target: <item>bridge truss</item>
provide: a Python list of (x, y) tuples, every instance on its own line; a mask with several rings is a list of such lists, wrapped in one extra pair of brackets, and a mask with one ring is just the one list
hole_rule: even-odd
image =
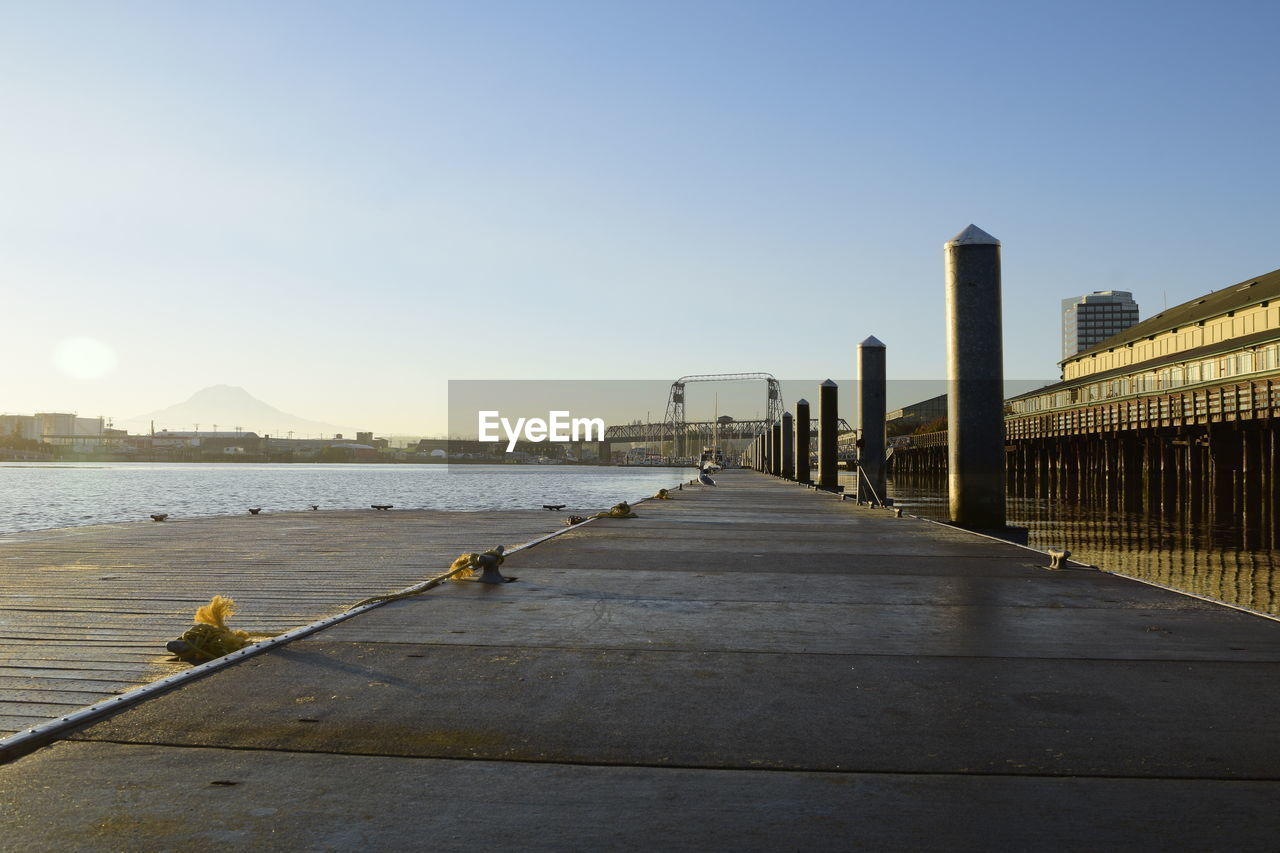
[[(715, 424), (710, 434), (704, 434), (703, 430), (689, 428), (702, 422), (689, 423), (685, 416), (685, 386), (690, 383), (708, 382), (764, 381), (766, 385), (766, 413), (763, 421), (743, 421), (730, 423), (748, 425), (754, 432), (733, 436), (750, 440), (780, 421), (784, 410), (780, 384), (776, 378), (767, 372), (704, 375), (691, 375), (678, 378), (671, 386), (664, 422), (668, 432), (675, 440), (675, 455), (681, 457), (697, 454), (702, 447), (715, 441)], [(724, 427), (730, 424), (722, 424), (719, 433), (721, 437), (725, 437)]]

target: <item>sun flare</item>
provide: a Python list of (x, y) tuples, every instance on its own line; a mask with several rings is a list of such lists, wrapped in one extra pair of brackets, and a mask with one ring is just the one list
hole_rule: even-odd
[(56, 345), (53, 357), (54, 364), (60, 372), (73, 379), (90, 380), (105, 377), (115, 370), (118, 360), (117, 356), (113, 348), (99, 340), (85, 337), (65, 339)]

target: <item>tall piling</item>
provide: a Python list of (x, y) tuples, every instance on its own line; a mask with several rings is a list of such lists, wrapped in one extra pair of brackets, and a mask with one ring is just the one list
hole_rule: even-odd
[(795, 427), (795, 453), (794, 468), (797, 481), (801, 483), (812, 483), (812, 478), (810, 459), (811, 455), (810, 446), (810, 409), (808, 401), (804, 399), (799, 399), (796, 404)]
[(948, 469), (950, 516), (954, 523), (971, 528), (1005, 528), (1002, 319), (1001, 314), (1001, 266), (999, 241), (972, 224), (945, 245), (948, 381)]
[(886, 346), (872, 335), (858, 345), (858, 396), (859, 464), (862, 472), (857, 481), (858, 485), (857, 495), (860, 501), (883, 502), (886, 489), (886, 427), (885, 416), (887, 411)]
[(781, 456), (782, 462), (781, 475), (784, 479), (795, 480), (794, 429), (794, 422), (793, 415), (789, 412), (783, 412), (781, 427)]
[(828, 378), (819, 388), (819, 488), (836, 491), (838, 487), (837, 427), (838, 423), (838, 385)]
[(776, 476), (782, 476), (783, 464), (782, 455), (781, 438), (782, 428), (780, 423), (774, 423), (770, 430), (771, 444), (771, 456), (770, 473)]

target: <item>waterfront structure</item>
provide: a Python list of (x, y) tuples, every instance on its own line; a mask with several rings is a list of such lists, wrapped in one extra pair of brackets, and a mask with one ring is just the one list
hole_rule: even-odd
[(1216, 291), (1161, 312), (1114, 337), (1062, 360), (1062, 381), (1010, 399), (1009, 414), (1017, 419), (1113, 401), (1130, 401), (1164, 393), (1189, 391), (1242, 382), (1251, 378), (1271, 377), (1280, 372), (1280, 269)]
[(16, 415), (6, 414), (0, 416), (0, 436), (7, 437), (13, 437), (30, 440), (39, 440), (40, 435), (37, 431), (35, 417), (31, 415)]
[(1062, 381), (1010, 399), (1006, 404), (1006, 438), (1011, 478), (1019, 487), (1141, 511), (1185, 512), (1218, 518), (1256, 533), (1263, 548), (1280, 543), (1280, 319), (1280, 269), (1227, 287), (1157, 314), (1109, 340), (1064, 360)]
[(885, 418), (887, 427), (891, 435), (901, 435), (910, 432), (916, 428), (937, 420), (947, 418), (947, 395), (943, 394), (886, 413)]
[(1107, 290), (1062, 300), (1062, 351), (1064, 361), (1080, 352), (1091, 348), (1137, 324), (1139, 317), (1139, 306), (1132, 298), (1132, 293), (1125, 291)]

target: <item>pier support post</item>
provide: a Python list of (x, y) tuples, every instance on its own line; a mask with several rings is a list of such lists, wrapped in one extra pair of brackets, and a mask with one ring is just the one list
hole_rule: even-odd
[(858, 501), (883, 503), (886, 489), (885, 476), (887, 391), (886, 370), (886, 347), (872, 335), (858, 345), (858, 391), (859, 462), (861, 473), (857, 480)]
[(781, 425), (781, 476), (786, 479), (795, 480), (794, 429), (794, 420), (791, 412), (784, 412)]
[(602, 441), (597, 443), (597, 464), (602, 465), (609, 465), (612, 463), (611, 456), (611, 443)]
[(796, 404), (795, 427), (795, 454), (794, 467), (796, 480), (801, 483), (812, 483), (812, 476), (810, 462), (811, 453), (810, 448), (810, 410), (809, 403), (804, 399), (799, 399)]
[(819, 388), (819, 487), (835, 492), (838, 488), (837, 425), (838, 385), (828, 378)]
[(1001, 266), (999, 241), (972, 224), (945, 245), (948, 378), (948, 468), (950, 513), (952, 521), (961, 526), (984, 529), (1005, 528), (1005, 510), (1002, 323), (1001, 314)]
[(782, 476), (783, 465), (782, 454), (782, 443), (781, 438), (782, 428), (780, 423), (775, 423), (771, 428), (770, 432), (771, 442), (771, 458), (770, 473), (776, 476)]

